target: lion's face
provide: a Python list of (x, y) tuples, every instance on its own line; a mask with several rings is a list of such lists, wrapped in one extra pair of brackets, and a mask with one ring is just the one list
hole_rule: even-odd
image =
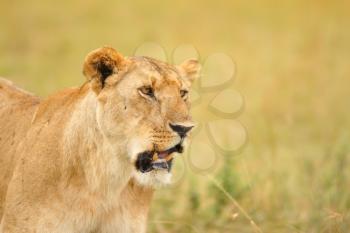
[(124, 58), (114, 50), (110, 48), (103, 48), (89, 53), (84, 66), (84, 72), (90, 81), (92, 88), (98, 97), (97, 118), (99, 127), (108, 143), (124, 147), (127, 159), (134, 168), (134, 177), (141, 183), (147, 185), (156, 185), (170, 182), (172, 162), (174, 154), (182, 152), (184, 143), (194, 125), (189, 114), (190, 103), (188, 93), (193, 79), (197, 76), (199, 68), (198, 62), (190, 60), (178, 67), (147, 57), (140, 57)]

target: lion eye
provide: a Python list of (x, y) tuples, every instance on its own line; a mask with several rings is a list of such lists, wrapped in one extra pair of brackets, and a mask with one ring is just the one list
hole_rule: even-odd
[(182, 98), (186, 98), (188, 94), (188, 91), (186, 90), (182, 90), (181, 89), (180, 94)]
[(154, 89), (153, 91), (152, 87), (148, 86), (143, 86), (145, 87), (142, 87), (138, 89), (141, 94), (144, 95), (154, 98), (155, 97), (154, 94)]

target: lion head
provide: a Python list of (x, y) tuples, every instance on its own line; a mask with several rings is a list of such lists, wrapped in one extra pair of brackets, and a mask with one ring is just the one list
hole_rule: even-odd
[(98, 125), (108, 143), (124, 146), (119, 156), (126, 156), (133, 169), (134, 178), (140, 183), (146, 185), (154, 185), (167, 183), (170, 181), (173, 156), (177, 153), (182, 153), (184, 143), (194, 125), (189, 112), (190, 107), (189, 90), (192, 83), (198, 75), (200, 64), (195, 60), (188, 60), (177, 67), (149, 57), (124, 57), (112, 48), (108, 47), (103, 47), (88, 54), (85, 60), (83, 71), (98, 99), (97, 118)]

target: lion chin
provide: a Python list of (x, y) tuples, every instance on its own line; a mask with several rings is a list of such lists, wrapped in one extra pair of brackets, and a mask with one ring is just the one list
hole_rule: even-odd
[(168, 170), (153, 170), (153, 171), (146, 173), (141, 173), (138, 171), (134, 171), (133, 175), (135, 179), (138, 184), (143, 186), (150, 187), (158, 188), (170, 185), (172, 180), (172, 173), (167, 171)]

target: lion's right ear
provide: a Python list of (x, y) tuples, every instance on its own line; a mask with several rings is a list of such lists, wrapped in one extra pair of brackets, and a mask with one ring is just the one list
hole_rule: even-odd
[(92, 89), (98, 94), (104, 86), (107, 78), (113, 75), (118, 73), (118, 71), (122, 68), (124, 61), (124, 57), (114, 49), (110, 47), (102, 47), (91, 52), (86, 56), (85, 61), (83, 67), (83, 73), (91, 83)]
[(183, 73), (186, 79), (187, 78), (192, 84), (197, 77), (198, 79), (199, 73), (200, 75), (201, 66), (197, 59), (191, 59), (184, 61), (179, 67), (179, 68)]

